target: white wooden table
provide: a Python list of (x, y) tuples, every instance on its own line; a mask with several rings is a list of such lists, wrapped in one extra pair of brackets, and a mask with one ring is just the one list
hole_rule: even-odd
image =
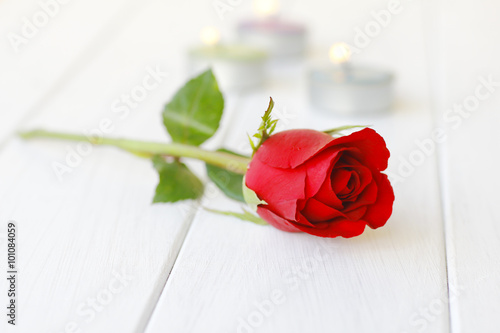
[[(392, 114), (373, 118), (351, 118), (315, 113), (308, 102), (305, 78), (306, 62), (279, 69), (264, 87), (244, 94), (226, 92), (226, 111), (220, 132), (206, 144), (211, 149), (222, 145), (246, 153), (246, 133), (254, 132), (270, 95), (275, 99), (282, 129), (300, 127), (327, 128), (351, 123), (370, 124), (385, 137), (392, 154), (389, 168), (396, 194), (394, 214), (385, 227), (353, 239), (322, 239), (303, 234), (291, 234), (207, 213), (202, 206), (237, 210), (240, 205), (225, 198), (210, 182), (202, 201), (151, 205), (157, 177), (150, 163), (112, 148), (96, 148), (58, 180), (51, 164), (63, 161), (76, 144), (50, 141), (25, 142), (16, 137), (16, 131), (38, 127), (77, 132), (96, 130), (103, 119), (109, 118), (114, 126), (110, 136), (169, 141), (159, 119), (162, 106), (186, 79), (184, 51), (195, 42), (202, 26), (215, 25), (230, 37), (235, 22), (250, 13), (250, 1), (237, 4), (221, 21), (210, 1), (74, 0), (51, 8), (53, 16), (15, 51), (8, 37), (22, 32), (26, 17), (31, 22), (42, 10), (38, 0), (1, 0), (0, 5), (0, 197), (1, 297), (2, 311), (0, 332), (274, 332), (499, 332), (500, 288), (500, 190), (498, 147), (500, 143), (500, 65), (498, 3), (486, 0), (401, 1), (400, 10), (354, 59), (391, 68), (397, 75), (395, 110)], [(342, 40), (353, 43), (357, 30), (374, 21), (370, 13), (387, 8), (389, 0), (325, 3), (324, 1), (284, 1), (284, 10), (292, 17), (309, 23), (313, 48), (321, 55), (331, 43)], [(6, 230), (9, 219), (18, 224), (18, 314), (16, 327), (6, 324)], [(123, 117), (113, 111), (123, 94), (129, 94), (152, 71), (162, 72), (155, 87)], [(438, 144), (433, 139), (436, 128), (446, 134)], [(192, 163), (201, 176), (204, 168)]]

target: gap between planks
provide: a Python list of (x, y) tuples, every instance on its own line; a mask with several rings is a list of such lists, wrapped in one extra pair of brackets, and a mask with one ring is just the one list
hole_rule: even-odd
[[(428, 20), (422, 20), (422, 31), (424, 35), (426, 60), (427, 63), (428, 83), (431, 111), (431, 130), (442, 126), (442, 122), (440, 118), (443, 107), (443, 99), (445, 91), (445, 77), (442, 41), (443, 37), (442, 20), (443, 10), (443, 0), (437, 0), (431, 5), (422, 3), (424, 15), (428, 16)], [(444, 255), (446, 284), (448, 319), (448, 332), (455, 332), (456, 324), (453, 318), (452, 306), (450, 301), (450, 262), (453, 260), (450, 258), (451, 234), (450, 215), (447, 209), (449, 199), (445, 190), (445, 185), (449, 180), (445, 171), (447, 168), (447, 158), (446, 147), (442, 144), (438, 143), (435, 152), (436, 158), (434, 162), (438, 179), (439, 203), (443, 232)], [(431, 22), (431, 25), (425, 25), (424, 22)]]
[[(166, 286), (170, 276), (176, 266), (177, 260), (182, 250), (192, 228), (193, 221), (203, 208), (203, 197), (195, 201), (189, 212), (189, 216), (186, 220), (186, 230), (183, 235), (180, 236), (180, 244), (177, 249), (171, 268), (161, 284), (161, 291), (151, 297), (150, 305), (144, 312), (135, 331), (138, 332), (146, 332)], [(230, 134), (231, 125), (233, 122), (243, 98), (242, 93), (237, 92), (232, 94), (232, 97), (236, 100), (231, 110), (226, 110), (224, 111), (227, 116), (225, 128), (220, 129), (223, 131), (220, 141), (222, 144)]]

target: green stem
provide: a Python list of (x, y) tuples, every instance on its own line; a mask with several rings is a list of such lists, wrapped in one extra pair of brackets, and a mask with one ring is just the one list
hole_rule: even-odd
[(41, 138), (46, 138), (89, 142), (96, 145), (105, 145), (114, 146), (136, 154), (149, 156), (156, 155), (166, 155), (174, 157), (182, 157), (198, 159), (212, 165), (220, 167), (239, 174), (246, 174), (249, 158), (237, 156), (227, 153), (210, 151), (204, 150), (198, 147), (184, 144), (174, 143), (162, 143), (105, 137), (101, 138), (89, 138), (83, 135), (58, 132), (53, 132), (42, 130), (34, 130), (18, 134), (24, 139)]

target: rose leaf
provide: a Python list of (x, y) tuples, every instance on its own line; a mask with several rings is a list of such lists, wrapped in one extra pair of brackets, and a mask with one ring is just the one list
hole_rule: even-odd
[(204, 188), (203, 183), (189, 170), (185, 164), (176, 161), (169, 163), (164, 160), (161, 156), (156, 155), (152, 158), (153, 164), (159, 175), (159, 181), (153, 201), (155, 203), (175, 202), (188, 199), (197, 199), (203, 194)]
[(163, 121), (165, 126), (173, 141), (175, 142), (193, 145), (199, 145), (214, 135), (218, 128), (222, 116), (224, 105), (224, 100), (222, 94), (219, 89), (218, 84), (212, 70), (207, 70), (198, 76), (192, 79), (188, 82), (176, 93), (172, 99), (165, 107), (163, 113)]
[[(230, 198), (241, 202), (245, 202), (243, 195), (242, 184), (243, 179), (243, 175), (235, 173), (225, 169), (215, 166), (208, 164), (206, 164), (207, 173), (209, 177), (218, 188), (222, 190), (225, 195)], [(231, 151), (224, 149), (219, 149), (218, 151), (229, 153), (238, 156), (242, 156)]]

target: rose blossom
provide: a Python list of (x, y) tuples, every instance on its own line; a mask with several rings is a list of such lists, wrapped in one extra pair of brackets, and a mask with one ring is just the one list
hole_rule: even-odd
[(258, 198), (266, 203), (257, 206), (257, 212), (262, 218), (275, 227), (284, 231), (303, 232), (322, 237), (351, 237), (359, 235), (364, 231), (366, 225), (374, 229), (383, 226), (391, 215), (394, 198), (393, 190), (387, 176), (380, 172), (386, 169), (390, 154), (383, 138), (372, 129), (366, 128), (346, 136), (336, 138), (319, 131), (303, 129), (280, 132), (268, 138), (255, 153), (245, 177), (247, 187), (255, 192)]

